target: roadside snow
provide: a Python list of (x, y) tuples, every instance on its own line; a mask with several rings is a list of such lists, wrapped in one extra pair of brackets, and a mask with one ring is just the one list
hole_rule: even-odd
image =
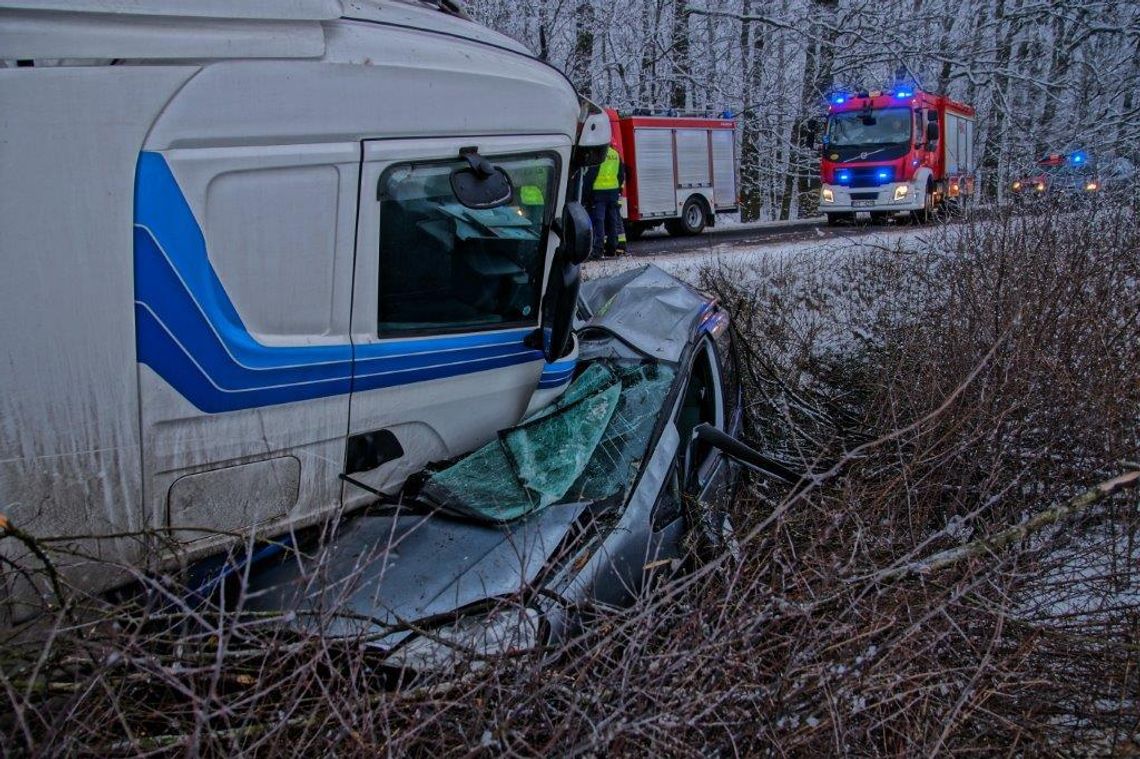
[(886, 229), (868, 234), (826, 238), (820, 237), (792, 242), (772, 243), (759, 242), (751, 244), (737, 240), (718, 241), (715, 235), (707, 235), (708, 247), (698, 251), (652, 255), (629, 256), (618, 259), (592, 260), (584, 265), (583, 271), (585, 278), (611, 275), (652, 262), (669, 273), (691, 283), (696, 283), (701, 269), (706, 266), (724, 265), (739, 271), (746, 271), (754, 264), (781, 258), (809, 255), (824, 256), (914, 250), (924, 247), (939, 228), (926, 228)]

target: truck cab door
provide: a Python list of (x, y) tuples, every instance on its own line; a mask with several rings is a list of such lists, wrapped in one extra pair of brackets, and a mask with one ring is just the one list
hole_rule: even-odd
[[(549, 226), (563, 199), (570, 143), (567, 137), (557, 135), (364, 141), (361, 168), (352, 318), (354, 362), (345, 473), (350, 477), (343, 499), (348, 507), (374, 499), (374, 491), (391, 491), (429, 462), (447, 459), (473, 449), (522, 417), (536, 389), (569, 382), (570, 372), (545, 374), (540, 342), (535, 341), (544, 289), (557, 241)], [(471, 149), (508, 173), (514, 188), (509, 202), (496, 208), (469, 208), (456, 198), (451, 173), (468, 165), (459, 151)]]

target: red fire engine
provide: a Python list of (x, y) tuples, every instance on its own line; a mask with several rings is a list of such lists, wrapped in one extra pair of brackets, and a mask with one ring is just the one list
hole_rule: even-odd
[(873, 222), (906, 212), (921, 221), (928, 221), (940, 207), (959, 207), (974, 194), (974, 108), (942, 96), (924, 92), (913, 87), (897, 86), (894, 90), (835, 94), (831, 97), (826, 129), (822, 141), (820, 206), (830, 224), (853, 219), (857, 212), (870, 212)]
[(1014, 201), (1051, 196), (1081, 197), (1100, 192), (1101, 185), (1095, 163), (1085, 151), (1076, 151), (1068, 154), (1050, 153), (1039, 160), (1033, 173), (1017, 177), (1010, 185)]
[(614, 109), (606, 109), (610, 117), (613, 139), (626, 167), (623, 213), (628, 238), (635, 239), (644, 231), (663, 223), (671, 235), (694, 235), (715, 224), (716, 214), (737, 211), (737, 171), (735, 141), (736, 122), (732, 119), (683, 116), (620, 115)]

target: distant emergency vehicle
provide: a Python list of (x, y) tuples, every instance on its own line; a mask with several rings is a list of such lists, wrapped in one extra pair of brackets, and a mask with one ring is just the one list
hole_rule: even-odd
[(929, 220), (940, 207), (957, 207), (973, 196), (975, 187), (974, 108), (944, 96), (923, 92), (913, 87), (899, 86), (892, 90), (834, 94), (830, 100), (828, 120), (822, 141), (820, 206), (830, 224), (853, 219), (857, 212), (869, 212), (874, 221), (905, 213), (923, 221)]
[(737, 211), (737, 164), (735, 142), (736, 121), (732, 119), (683, 116), (620, 115), (614, 109), (607, 109), (611, 122), (611, 132), (627, 169), (624, 214), (627, 235), (633, 240), (645, 231), (661, 224), (673, 235), (694, 235), (715, 224), (715, 214)]
[(1103, 188), (1094, 162), (1084, 151), (1077, 151), (1067, 154), (1051, 153), (1038, 161), (1034, 171), (1018, 177), (1012, 181), (1010, 188), (1015, 200), (1058, 195), (1085, 196), (1097, 193)]

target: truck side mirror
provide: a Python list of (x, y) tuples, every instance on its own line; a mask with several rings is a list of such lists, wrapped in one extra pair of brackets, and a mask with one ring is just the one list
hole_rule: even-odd
[(581, 279), (578, 265), (558, 257), (551, 272), (544, 300), (541, 336), (544, 358), (549, 363), (556, 361), (565, 355), (571, 343), (573, 320), (577, 307)]
[(509, 176), (501, 167), (493, 165), (478, 153), (475, 148), (465, 148), (460, 150), (460, 158), (467, 161), (468, 166), (454, 170), (450, 176), (450, 182), (454, 195), (465, 206), (476, 210), (493, 208), (505, 205), (510, 202), (514, 194), (513, 186)]
[(565, 205), (563, 216), (557, 232), (561, 239), (559, 250), (564, 260), (576, 265), (584, 263), (590, 255), (592, 243), (592, 224), (590, 216), (581, 203), (574, 201), (568, 201)]

